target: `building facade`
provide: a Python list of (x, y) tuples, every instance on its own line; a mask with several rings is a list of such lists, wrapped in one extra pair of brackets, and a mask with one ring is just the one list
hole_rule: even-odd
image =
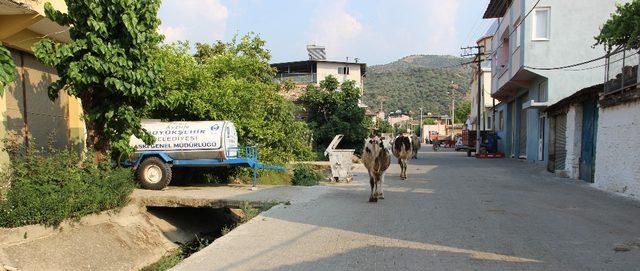
[[(5, 140), (19, 144), (31, 144), (36, 147), (44, 147), (48, 145), (55, 147), (78, 146), (84, 146), (85, 134), (85, 127), (82, 117), (82, 108), (79, 100), (61, 92), (57, 101), (52, 101), (48, 98), (47, 89), (50, 83), (57, 79), (56, 71), (37, 60), (31, 50), (32, 45), (40, 40), (45, 36), (58, 42), (70, 42), (68, 29), (57, 24), (46, 18), (44, 14), (44, 1), (26, 0), (0, 0), (0, 43), (9, 49), (16, 67), (14, 81), (5, 87), (4, 93), (0, 98), (0, 114), (3, 120), (0, 126), (0, 144), (4, 144)], [(66, 7), (64, 1), (60, 0), (50, 1), (54, 8), (66, 12)], [(5, 165), (9, 160), (8, 154), (0, 150), (0, 164)]]
[[(483, 36), (477, 40), (477, 46), (481, 47), (480, 49), (483, 55), (479, 56), (481, 61), (481, 66), (476, 65), (472, 65), (472, 78), (470, 82), (471, 106), (469, 117), (466, 123), (469, 130), (492, 130), (494, 125), (494, 118), (492, 109), (495, 105), (495, 100), (491, 96), (491, 81), (492, 83), (491, 63), (487, 53), (492, 51), (492, 44), (493, 34), (498, 25), (497, 23), (494, 23), (484, 36)], [(478, 105), (481, 105), (480, 118), (480, 122), (478, 125)], [(480, 90), (482, 94), (479, 98), (478, 93), (479, 89), (478, 85), (480, 85)], [(479, 59), (476, 56), (476, 61)]]
[(501, 149), (507, 156), (544, 164), (549, 159), (549, 121), (544, 109), (581, 89), (600, 83), (602, 76), (601, 70), (597, 69), (574, 72), (549, 68), (558, 67), (600, 57), (606, 53), (600, 48), (593, 48), (593, 37), (596, 36), (602, 23), (606, 21), (615, 9), (615, 4), (626, 1), (607, 0), (595, 1), (567, 0), (491, 0), (484, 14), (484, 19), (495, 19), (498, 24), (492, 42), (491, 66), (492, 74), (491, 96), (500, 101), (500, 106), (496, 108), (497, 119), (502, 114), (502, 121), (507, 121), (499, 132), (502, 136)]
[(364, 91), (364, 80), (366, 72), (366, 63), (319, 60), (308, 60), (302, 61), (279, 63), (270, 64), (277, 70), (275, 79), (279, 82), (287, 80), (291, 80), (299, 87), (304, 87), (310, 84), (317, 84), (325, 78), (330, 75), (336, 78), (340, 84), (348, 80), (355, 81), (357, 86)]

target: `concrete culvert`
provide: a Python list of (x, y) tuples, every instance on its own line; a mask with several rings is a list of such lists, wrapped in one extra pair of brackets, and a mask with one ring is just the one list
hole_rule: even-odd
[(158, 227), (170, 241), (179, 244), (184, 244), (193, 241), (197, 238), (203, 238), (212, 241), (221, 236), (223, 227), (230, 228), (240, 221), (237, 213), (227, 208), (204, 208), (182, 207), (175, 208), (169, 207), (146, 207), (152, 223)]

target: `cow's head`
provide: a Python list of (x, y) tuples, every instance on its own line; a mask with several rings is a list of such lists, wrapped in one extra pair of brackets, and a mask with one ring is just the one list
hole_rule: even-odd
[(389, 150), (389, 145), (388, 147), (385, 143), (386, 138), (372, 135), (367, 139), (365, 143), (365, 147), (364, 151), (371, 154), (373, 151), (375, 156), (380, 150), (387, 151)]

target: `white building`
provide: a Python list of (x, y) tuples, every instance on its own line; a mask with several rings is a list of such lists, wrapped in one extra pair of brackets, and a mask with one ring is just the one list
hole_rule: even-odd
[(544, 164), (549, 160), (549, 135), (550, 123), (547, 115), (543, 112), (545, 108), (573, 94), (579, 90), (601, 83), (603, 77), (600, 69), (585, 70), (578, 72), (546, 68), (558, 67), (604, 56), (604, 51), (600, 48), (593, 48), (594, 38), (599, 32), (600, 26), (607, 20), (616, 7), (616, 3), (628, 2), (628, 0), (602, 0), (594, 1), (571, 0), (491, 0), (484, 14), (484, 19), (496, 19), (497, 26), (492, 43), (492, 85), (491, 96), (502, 102), (496, 109), (496, 115), (503, 118), (498, 121), (505, 124), (497, 133), (502, 138), (498, 149), (509, 156)]
[(366, 64), (359, 62), (357, 58), (353, 61), (333, 61), (325, 59), (324, 47), (309, 45), (307, 49), (309, 53), (309, 60), (278, 63), (270, 64), (277, 70), (276, 77), (277, 81), (291, 80), (299, 87), (304, 87), (309, 84), (317, 84), (329, 75), (331, 75), (337, 79), (340, 84), (348, 80), (355, 81), (357, 87), (364, 91), (364, 80), (366, 72)]

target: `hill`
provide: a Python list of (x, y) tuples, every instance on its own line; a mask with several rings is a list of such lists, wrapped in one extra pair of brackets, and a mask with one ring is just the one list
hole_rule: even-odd
[(424, 113), (445, 114), (450, 113), (451, 97), (446, 94), (452, 81), (461, 87), (454, 94), (456, 101), (468, 100), (469, 84), (471, 77), (471, 69), (468, 65), (463, 67), (457, 65), (468, 60), (452, 56), (426, 55), (412, 55), (387, 64), (369, 67), (365, 81), (365, 93), (362, 100), (375, 111), (379, 109), (382, 101), (383, 109), (387, 113), (397, 110), (410, 111), (418, 114), (420, 106), (424, 109)]

